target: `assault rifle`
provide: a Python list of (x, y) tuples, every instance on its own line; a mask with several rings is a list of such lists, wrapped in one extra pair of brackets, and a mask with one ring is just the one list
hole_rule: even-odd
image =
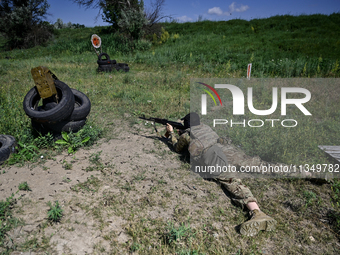
[(149, 121), (153, 121), (155, 123), (159, 123), (163, 125), (166, 125), (167, 123), (171, 125), (175, 129), (179, 129), (183, 130), (187, 128), (181, 123), (172, 121), (166, 119), (156, 118), (152, 118), (154, 117), (146, 118), (144, 115), (138, 118)]

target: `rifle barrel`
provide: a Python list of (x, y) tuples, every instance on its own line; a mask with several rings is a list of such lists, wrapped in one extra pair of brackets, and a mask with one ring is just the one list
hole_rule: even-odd
[(156, 118), (151, 117), (149, 118), (144, 117), (146, 116), (142, 116), (138, 118), (142, 119), (155, 122), (156, 123), (163, 124), (161, 125), (166, 125), (167, 123), (171, 125), (175, 128), (180, 129), (186, 129), (182, 123), (171, 121), (166, 119)]

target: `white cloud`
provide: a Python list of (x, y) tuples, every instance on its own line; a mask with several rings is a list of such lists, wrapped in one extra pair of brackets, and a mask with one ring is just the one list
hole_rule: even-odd
[(214, 7), (208, 10), (208, 14), (217, 15), (223, 15), (223, 12), (220, 7)]
[(244, 5), (242, 4), (237, 8), (236, 9), (236, 4), (234, 1), (229, 7), (229, 9), (230, 13), (235, 12), (243, 12), (249, 9), (249, 6), (248, 5)]
[(176, 19), (180, 22), (188, 22), (193, 21), (193, 19), (184, 15), (184, 16), (179, 17)]
[(243, 12), (249, 9), (249, 7), (250, 6), (241, 4), (236, 6), (236, 2), (233, 2), (229, 7), (229, 11), (225, 12), (219, 7), (214, 7), (208, 10), (208, 14), (213, 15), (222, 16), (228, 16), (232, 14), (234, 12)]

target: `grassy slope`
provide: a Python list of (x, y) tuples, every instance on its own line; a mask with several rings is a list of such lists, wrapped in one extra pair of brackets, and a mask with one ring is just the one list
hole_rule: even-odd
[[(266, 19), (254, 19), (250, 21), (240, 20), (221, 21), (217, 22), (207, 21), (181, 24), (175, 23), (165, 24), (166, 29), (171, 33), (179, 33), (185, 35), (192, 35), (198, 33), (202, 35), (224, 35), (226, 40), (231, 40), (220, 44), (221, 48), (228, 45), (233, 48), (245, 53), (249, 51), (261, 54), (281, 53), (284, 58), (297, 58), (296, 54), (304, 56), (317, 57), (321, 56), (329, 58), (338, 58), (340, 53), (339, 45), (339, 33), (340, 29), (339, 24), (340, 19), (339, 14), (334, 14), (329, 16), (324, 15), (296, 16), (291, 16), (287, 15), (281, 16), (276, 16)], [(329, 51), (330, 46), (333, 50)], [(235, 39), (239, 39), (237, 43)], [(265, 52), (261, 51), (265, 48)]]
[[(171, 39), (164, 45), (154, 48), (156, 59), (150, 57), (150, 51), (140, 52), (141, 45), (135, 45), (133, 53), (125, 45), (130, 42), (119, 39), (114, 35), (110, 34), (107, 28), (103, 27), (88, 28), (75, 30), (67, 29), (62, 30), (48, 47), (40, 47), (23, 51), (18, 50), (0, 53), (0, 59), (8, 55), (14, 58), (24, 59), (41, 56), (58, 56), (62, 54), (78, 54), (86, 52), (93, 52), (89, 40), (91, 34), (96, 33), (102, 37), (104, 51), (111, 55), (124, 54), (129, 60), (154, 66), (168, 66), (172, 64), (181, 65), (187, 65), (191, 68), (200, 68), (207, 71), (216, 73), (226, 69), (226, 64), (230, 63), (230, 71), (244, 71), (248, 62), (253, 62), (253, 75), (258, 77), (265, 76), (293, 77), (306, 76), (339, 76), (339, 67), (335, 68), (340, 55), (340, 13), (331, 15), (291, 16), (277, 16), (266, 19), (255, 19), (250, 21), (240, 20), (221, 21), (219, 22), (205, 21), (193, 23), (162, 23), (163, 27), (172, 35), (179, 34), (180, 38), (176, 40)], [(286, 68), (282, 68), (280, 60), (284, 61)]]

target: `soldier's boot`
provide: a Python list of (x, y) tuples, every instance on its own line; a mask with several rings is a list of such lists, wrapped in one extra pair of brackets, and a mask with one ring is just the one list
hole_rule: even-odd
[(249, 236), (253, 236), (257, 234), (258, 232), (262, 230), (266, 231), (270, 231), (274, 230), (277, 222), (272, 218), (267, 215), (261, 211), (260, 211), (256, 209), (250, 212), (252, 214), (251, 219), (245, 222), (241, 225), (240, 232), (243, 235)]

